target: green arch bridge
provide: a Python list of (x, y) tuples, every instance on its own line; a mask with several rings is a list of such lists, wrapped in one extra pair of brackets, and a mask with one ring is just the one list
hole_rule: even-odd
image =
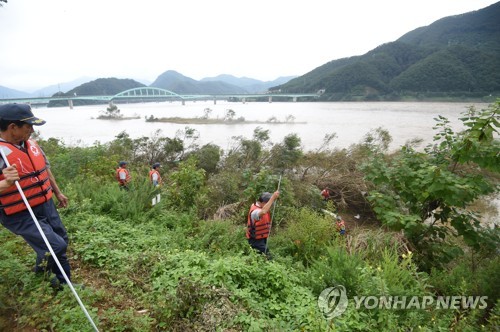
[(34, 105), (39, 104), (47, 104), (51, 101), (67, 101), (71, 108), (74, 100), (88, 100), (108, 102), (140, 101), (144, 102), (153, 101), (163, 101), (167, 100), (174, 101), (180, 101), (184, 104), (185, 101), (206, 100), (213, 100), (215, 105), (217, 100), (240, 100), (244, 102), (250, 99), (263, 98), (267, 98), (270, 103), (273, 97), (285, 98), (290, 99), (295, 102), (300, 98), (316, 98), (320, 96), (322, 91), (314, 94), (309, 94), (305, 93), (301, 94), (274, 93), (258, 94), (199, 94), (183, 95), (164, 89), (152, 87), (143, 87), (139, 88), (135, 88), (120, 92), (114, 95), (95, 95), (91, 96), (85, 95), (43, 97), (21, 98), (10, 98), (0, 99), (0, 104), (11, 103), (29, 103)]

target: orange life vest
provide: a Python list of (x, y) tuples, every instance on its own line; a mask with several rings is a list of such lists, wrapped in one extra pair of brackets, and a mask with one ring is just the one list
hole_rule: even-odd
[[(131, 177), (128, 170), (120, 167), (116, 171), (116, 178), (120, 185), (123, 186), (130, 181)], [(125, 172), (126, 176), (125, 182), (121, 179), (120, 178), (120, 174), (122, 171)]]
[[(34, 140), (25, 141), (26, 153), (9, 142), (0, 141), (0, 148), (4, 149), (7, 158), (10, 164), (16, 164), (17, 169), (20, 177), (19, 184), (23, 191), (31, 207), (34, 207), (50, 200), (53, 194), (51, 186), (44, 156), (38, 144)], [(1, 206), (4, 210), (5, 214), (10, 215), (27, 209), (21, 195), (14, 184), (0, 194), (0, 202)], [(5, 179), (5, 175), (1, 174), (0, 181)]]
[(252, 204), (249, 211), (248, 216), (246, 236), (249, 240), (250, 238), (255, 239), (263, 239), (268, 237), (271, 225), (271, 220), (269, 212), (263, 215), (259, 220), (252, 222), (251, 215), (253, 211), (257, 209), (262, 209), (255, 204)]
[(338, 230), (341, 235), (344, 235), (346, 231), (345, 224), (344, 220), (339, 220), (341, 221), (337, 221), (336, 224), (337, 232)]
[(155, 174), (156, 173), (158, 177), (158, 184), (161, 184), (162, 183), (160, 174), (158, 170), (154, 169), (152, 169), (151, 171), (150, 169), (149, 176), (152, 183), (153, 181), (153, 174)]
[(324, 198), (325, 200), (329, 198), (330, 196), (330, 194), (328, 190), (327, 189), (323, 189), (325, 190), (322, 190), (321, 194)]

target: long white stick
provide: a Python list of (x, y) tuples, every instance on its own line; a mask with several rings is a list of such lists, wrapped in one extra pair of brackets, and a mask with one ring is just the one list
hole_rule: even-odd
[(322, 212), (336, 218), (337, 216), (338, 215), (334, 213), (324, 209), (321, 209)]
[[(273, 209), (271, 217), (271, 223), (269, 229), (268, 236), (266, 240), (265, 250), (264, 253), (267, 254), (267, 247), (270, 236), (272, 224), (274, 216), (274, 213), (276, 205), (276, 201), (274, 201), (273, 204)], [(280, 186), (282, 175), (280, 175), (277, 191), (279, 191), (280, 187)]]
[[(85, 307), (78, 295), (72, 284), (61, 265), (58, 259), (40, 225), (30, 206), (24, 193), (18, 181), (15, 181), (15, 185), (21, 196), (37, 228), (50, 252), (53, 258), (61, 272), (65, 280), (86, 316), (96, 332), (99, 332), (96, 326)], [(11, 166), (2, 148), (0, 148), (0, 152), (3, 159), (7, 167)]]

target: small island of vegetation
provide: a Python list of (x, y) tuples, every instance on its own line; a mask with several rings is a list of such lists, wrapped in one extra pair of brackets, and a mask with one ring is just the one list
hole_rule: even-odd
[(111, 101), (109, 105), (106, 110), (107, 111), (101, 111), (101, 113), (97, 118), (97, 119), (104, 120), (125, 120), (136, 119), (140, 119), (140, 116), (136, 115), (137, 116), (125, 117), (120, 113), (120, 109), (112, 102)]
[(213, 118), (209, 118), (213, 110), (209, 108), (204, 108), (204, 114), (202, 117), (188, 118), (175, 117), (161, 118), (157, 118), (152, 115), (146, 118), (146, 122), (164, 122), (182, 124), (260, 124), (264, 123), (277, 124), (295, 124), (299, 123), (304, 124), (307, 122), (295, 122), (295, 117), (292, 115), (287, 115), (284, 121), (280, 121), (274, 116), (270, 117), (266, 122), (258, 121), (247, 121), (244, 117), (240, 117), (236, 118), (236, 112), (231, 109), (227, 109), (224, 117), (220, 118), (219, 117)]

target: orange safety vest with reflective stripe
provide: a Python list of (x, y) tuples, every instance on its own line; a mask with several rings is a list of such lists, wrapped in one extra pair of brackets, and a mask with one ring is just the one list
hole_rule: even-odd
[[(17, 169), (20, 177), (19, 184), (31, 207), (34, 207), (50, 200), (53, 194), (47, 170), (45, 158), (38, 144), (33, 139), (25, 142), (26, 153), (9, 142), (0, 141), (0, 148), (4, 149), (7, 158), (10, 164), (16, 164)], [(6, 215), (11, 215), (27, 209), (21, 195), (14, 184), (0, 194), (0, 203)], [(5, 179), (5, 175), (1, 174), (0, 181)]]
[[(130, 181), (131, 177), (128, 170), (120, 167), (116, 171), (116, 178), (120, 185), (121, 186), (123, 186)], [(125, 172), (126, 176), (125, 182), (121, 179), (120, 178), (120, 174), (122, 171)]]
[(153, 174), (155, 174), (155, 172), (158, 176), (158, 181), (157, 179), (158, 184), (161, 184), (162, 183), (160, 174), (158, 170), (154, 169), (152, 169), (151, 171), (150, 169), (149, 176), (152, 183), (153, 181)]
[(339, 234), (344, 234), (346, 229), (345, 227), (345, 223), (344, 220), (341, 220), (336, 222), (336, 226), (337, 230), (341, 233)]
[(253, 221), (251, 217), (252, 212), (257, 209), (262, 209), (255, 204), (252, 204), (249, 211), (248, 216), (246, 236), (249, 239), (263, 239), (268, 237), (271, 225), (271, 220), (269, 212), (261, 216), (260, 220)]
[(323, 190), (322, 190), (321, 194), (325, 200), (329, 198), (330, 196), (329, 190), (325, 189)]

